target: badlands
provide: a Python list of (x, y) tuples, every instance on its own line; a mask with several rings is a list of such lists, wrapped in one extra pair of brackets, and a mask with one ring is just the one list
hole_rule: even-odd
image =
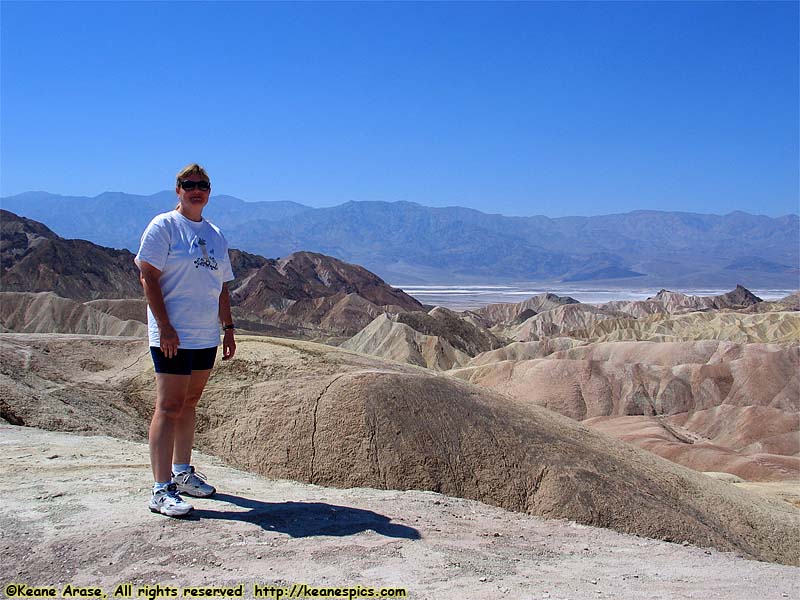
[(202, 405), (197, 446), (212, 455), (196, 459), (221, 488), (216, 500), (199, 500), (193, 517), (181, 522), (151, 515), (143, 506), (150, 480), (144, 436), (153, 396), (153, 376), (144, 339), (66, 334), (2, 334), (2, 417), (11, 424), (2, 427), (5, 491), (0, 515), (6, 559), (0, 567), (3, 582), (113, 586), (117, 583), (204, 585), (310, 582), (332, 586), (404, 587), (416, 598), (586, 598), (692, 598), (795, 597), (798, 569), (798, 556), (798, 509), (789, 503), (680, 466), (591, 429), (571, 419), (445, 375), (315, 343), (257, 336), (242, 336), (236, 360), (216, 366)]
[(405, 587), (414, 598), (708, 598), (797, 597), (800, 556), (800, 390), (800, 308), (797, 293), (778, 302), (762, 302), (742, 287), (717, 298), (697, 298), (664, 290), (645, 302), (591, 306), (547, 293), (522, 303), (461, 312), (422, 305), (363, 269), (320, 255), (301, 253), (275, 261), (240, 253), (235, 256), (237, 279), (232, 287), (237, 319), (245, 326), (235, 360), (216, 366), (200, 407), (196, 461), (221, 489), (215, 500), (199, 500), (190, 519), (172, 520), (149, 514), (144, 503), (150, 478), (145, 437), (154, 397), (153, 371), (144, 337), (143, 304), (119, 255), (92, 248), (98, 269), (78, 269), (72, 251), (88, 251), (28, 220), (3, 217), (2, 280), (0, 303), (0, 450), (5, 461), (0, 582), (113, 586), (118, 583), (199, 585), (248, 583)]

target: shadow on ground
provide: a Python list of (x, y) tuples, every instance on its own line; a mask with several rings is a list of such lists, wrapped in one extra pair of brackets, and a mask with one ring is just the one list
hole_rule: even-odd
[(196, 509), (186, 517), (190, 520), (215, 519), (248, 522), (259, 526), (266, 530), (285, 533), (293, 537), (328, 536), (346, 536), (369, 530), (388, 537), (411, 539), (421, 539), (418, 529), (392, 522), (389, 517), (367, 510), (316, 502), (287, 502), (273, 503), (260, 501), (233, 495), (219, 493), (214, 495), (214, 500), (231, 504), (251, 510), (245, 511), (236, 511)]

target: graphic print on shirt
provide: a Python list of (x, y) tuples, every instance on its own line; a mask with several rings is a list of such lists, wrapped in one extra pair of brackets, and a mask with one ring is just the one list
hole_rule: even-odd
[(192, 241), (192, 249), (198, 248), (202, 251), (203, 257), (195, 259), (194, 263), (196, 268), (203, 267), (213, 270), (217, 270), (218, 266), (217, 261), (213, 255), (214, 253), (213, 247), (210, 251), (211, 257), (207, 249), (207, 243), (205, 239), (198, 237)]

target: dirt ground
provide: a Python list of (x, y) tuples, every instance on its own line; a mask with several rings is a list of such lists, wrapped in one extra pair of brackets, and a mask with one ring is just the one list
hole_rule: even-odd
[(99, 586), (110, 596), (116, 584), (131, 582), (133, 593), (147, 585), (184, 587), (244, 585), (244, 598), (254, 598), (254, 585), (285, 587), (303, 583), (319, 587), (406, 588), (410, 599), (591, 599), (744, 599), (800, 598), (800, 568), (746, 560), (731, 554), (630, 536), (559, 520), (546, 520), (429, 492), (329, 488), (264, 478), (229, 468), (210, 456), (195, 455), (195, 463), (220, 490), (214, 499), (193, 500), (195, 511), (186, 519), (173, 519), (150, 513), (146, 505), (151, 480), (145, 444), (4, 425), (0, 427), (0, 460), (4, 466), (0, 526), (0, 584), (19, 583), (34, 586)]

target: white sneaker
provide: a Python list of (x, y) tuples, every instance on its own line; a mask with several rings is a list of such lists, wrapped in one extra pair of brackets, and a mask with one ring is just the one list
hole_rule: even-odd
[(178, 492), (177, 486), (173, 482), (166, 487), (153, 492), (149, 504), (149, 509), (153, 512), (160, 513), (168, 516), (175, 517), (184, 516), (193, 510), (193, 506), (182, 499)]
[(181, 493), (196, 497), (208, 497), (213, 495), (216, 491), (215, 487), (206, 482), (207, 478), (202, 473), (196, 472), (194, 467), (190, 465), (190, 469), (177, 474), (173, 474), (172, 478), (172, 482), (177, 485), (177, 490)]

